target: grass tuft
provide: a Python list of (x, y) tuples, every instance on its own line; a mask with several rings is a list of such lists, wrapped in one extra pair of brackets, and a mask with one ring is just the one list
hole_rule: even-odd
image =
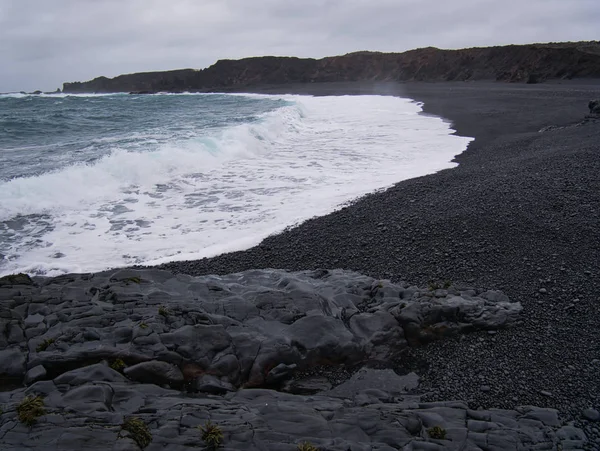
[(433, 292), (441, 288), (441, 287), (438, 282), (435, 282), (431, 281), (428, 285), (428, 289)]
[(144, 448), (150, 444), (152, 440), (152, 435), (149, 430), (147, 426), (143, 421), (135, 417), (131, 417), (126, 419), (122, 425), (122, 429), (130, 433), (132, 439), (137, 443), (140, 448)]
[(318, 451), (318, 448), (316, 447), (312, 444), (308, 442), (304, 442), (300, 444), (299, 444), (297, 448), (298, 451)]
[(135, 277), (130, 277), (124, 280), (128, 285), (131, 281), (131, 283), (139, 284), (143, 281), (142, 280), (140, 277), (134, 276)]
[(42, 352), (46, 350), (49, 346), (55, 342), (55, 339), (51, 338), (50, 339), (46, 339), (42, 342), (36, 347), (36, 352)]
[(160, 315), (166, 318), (167, 317), (168, 317), (170, 313), (168, 309), (165, 307), (161, 305), (160, 307), (159, 305), (158, 311), (159, 315)]
[(37, 418), (45, 414), (44, 403), (43, 399), (39, 396), (35, 397), (31, 396), (27, 396), (18, 404), (16, 408), (17, 414), (19, 421), (29, 426), (31, 426), (37, 422)]
[(116, 359), (115, 359), (110, 363), (110, 367), (114, 370), (120, 372), (122, 372), (127, 366), (123, 360), (119, 358)]
[(446, 436), (446, 430), (443, 428), (439, 426), (435, 426), (430, 428), (427, 430), (429, 436), (434, 439), (440, 440), (444, 440)]
[(208, 447), (210, 449), (215, 450), (220, 447), (223, 441), (223, 433), (220, 427), (208, 421), (204, 426), (198, 426), (202, 432), (202, 439)]
[(444, 289), (446, 290), (452, 286), (452, 282), (449, 280), (445, 280), (442, 282), (434, 281), (430, 281), (428, 285), (428, 289), (433, 292), (439, 289)]

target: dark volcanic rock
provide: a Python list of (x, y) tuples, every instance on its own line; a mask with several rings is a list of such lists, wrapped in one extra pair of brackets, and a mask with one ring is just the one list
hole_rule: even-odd
[[(515, 323), (522, 307), (499, 293), (485, 292), (477, 296), (469, 289), (434, 296), (430, 290), (394, 284), (341, 270), (292, 273), (272, 270), (248, 272), (224, 276), (190, 277), (157, 270), (121, 270), (88, 275), (72, 275), (51, 279), (38, 278), (35, 285), (21, 285), (19, 298), (6, 311), (5, 316), (22, 319), (24, 334), (3, 337), (21, 341), (2, 351), (0, 373), (8, 377), (26, 377), (29, 382), (56, 377), (77, 367), (106, 360), (116, 369), (124, 367), (124, 374), (134, 381), (179, 387), (185, 382), (193, 388), (195, 379), (204, 375), (214, 376), (222, 388), (279, 384), (300, 370), (323, 364), (353, 364), (370, 359), (390, 359), (407, 347), (407, 343), (417, 344), (465, 331), (502, 328)], [(211, 385), (204, 379), (200, 387)], [(12, 293), (10, 286), (0, 290)]]
[(14, 274), (12, 275), (8, 275), (0, 278), (0, 286), (13, 285), (29, 285), (33, 284), (32, 279), (26, 274)]
[[(98, 364), (77, 369), (79, 384), (65, 383), (66, 374), (52, 381), (39, 382), (26, 389), (0, 393), (0, 399), (3, 409), (0, 426), (0, 445), (3, 450), (44, 449), (76, 450), (139, 449), (121, 428), (125, 418), (136, 418), (147, 425), (149, 433), (148, 450), (183, 450), (204, 445), (199, 427), (211, 422), (223, 432), (223, 449), (290, 451), (297, 450), (300, 443), (309, 443), (316, 447), (333, 451), (417, 449), (438, 450), (490, 449), (572, 449), (584, 447), (587, 437), (582, 430), (560, 422), (555, 410), (526, 406), (511, 410), (470, 410), (464, 402), (423, 403), (418, 396), (407, 394), (406, 389), (414, 386), (414, 375), (402, 377), (389, 370), (364, 369), (335, 391), (308, 396), (293, 395), (264, 389), (243, 389), (223, 396), (213, 395), (187, 396), (182, 392), (161, 388), (152, 384), (134, 384), (107, 367), (105, 373), (99, 372)], [(16, 408), (26, 395), (41, 397), (45, 409), (30, 428), (18, 422)], [(112, 371), (116, 377), (103, 377)]]
[(365, 82), (382, 81), (446, 81), (491, 80), (536, 83), (550, 79), (562, 79), (578, 77), (600, 77), (600, 54), (598, 42), (538, 44), (454, 50), (443, 50), (431, 47), (413, 50), (401, 53), (359, 52), (317, 60), (288, 57), (261, 57), (236, 60), (221, 60), (209, 67), (199, 71), (190, 69), (121, 75), (112, 79), (102, 77), (86, 82), (64, 83), (63, 92), (160, 92), (205, 91), (241, 88), (269, 84), (359, 81)]
[(166, 385), (177, 386), (183, 384), (184, 378), (182, 372), (176, 365), (162, 361), (149, 361), (147, 362), (143, 362), (124, 369), (124, 374), (129, 378), (137, 382), (152, 383), (159, 385)]
[[(360, 364), (371, 359), (394, 359), (410, 343), (419, 343), (468, 330), (504, 328), (515, 323), (522, 308), (501, 293), (449, 286), (447, 290), (421, 289), (340, 270), (295, 272), (256, 270), (223, 276), (191, 277), (152, 269), (109, 271), (97, 274), (69, 275), (50, 279), (36, 278), (33, 284), (20, 286), (16, 296), (11, 284), (0, 289), (1, 298), (14, 297), (4, 308), (4, 317), (21, 318), (25, 333), (17, 344), (0, 351), (1, 374), (20, 379), (29, 386), (0, 392), (0, 448), (5, 449), (135, 449), (135, 436), (121, 430), (124, 420), (136, 418), (149, 427), (148, 449), (185, 449), (202, 441), (199, 427), (210, 421), (222, 429), (226, 449), (260, 450), (294, 450), (301, 441), (330, 450), (457, 449), (471, 448), (479, 443), (494, 443), (508, 449), (534, 445), (541, 448), (554, 444), (581, 445), (587, 440), (584, 432), (575, 428), (565, 429), (553, 410), (526, 408), (514, 411), (470, 411), (464, 402), (422, 403), (420, 397), (409, 393), (418, 387), (418, 376), (413, 373), (402, 376), (390, 369), (362, 368), (335, 386), (323, 376), (291, 378), (296, 374), (315, 372), (323, 365), (337, 368), (344, 364)], [(25, 396), (41, 398), (43, 405), (29, 427), (17, 421)], [(250, 387), (283, 384), (288, 391), (313, 395), (309, 397)]]
[(13, 347), (1, 350), (0, 351), (0, 377), (21, 378), (24, 376), (25, 372), (26, 355), (19, 347)]
[(600, 115), (600, 100), (591, 100), (588, 105), (590, 112), (590, 114), (595, 115)]

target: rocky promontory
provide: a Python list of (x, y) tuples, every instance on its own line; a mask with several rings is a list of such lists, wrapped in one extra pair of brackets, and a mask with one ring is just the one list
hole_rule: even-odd
[(400, 372), (404, 349), (474, 330), (494, 330), (517, 325), (522, 308), (502, 293), (446, 284), (422, 288), (375, 279), (345, 270), (290, 272), (274, 270), (255, 270), (231, 275), (194, 277), (149, 269), (108, 271), (96, 274), (68, 275), (52, 278), (11, 276), (0, 279), (1, 325), (0, 373), (2, 378), (0, 436), (1, 449), (186, 449), (190, 447), (255, 450), (531, 449), (570, 449), (583, 446), (587, 437), (581, 430), (561, 422), (556, 410), (525, 406), (512, 410), (473, 410), (461, 401), (426, 403), (415, 393), (420, 380), (416, 374)]
[(450, 81), (495, 80), (499, 81), (537, 83), (545, 80), (600, 77), (600, 45), (597, 41), (586, 42), (538, 44), (447, 50), (430, 47), (399, 53), (359, 52), (319, 59), (265, 56), (235, 60), (220, 60), (210, 67), (200, 70), (189, 69), (121, 75), (114, 78), (99, 77), (87, 82), (64, 83), (63, 89), (65, 93), (159, 92), (208, 91), (236, 90), (248, 87), (275, 84), (325, 82), (422, 81)]

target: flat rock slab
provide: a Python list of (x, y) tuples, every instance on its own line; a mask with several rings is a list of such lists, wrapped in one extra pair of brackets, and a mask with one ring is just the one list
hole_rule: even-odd
[[(147, 425), (151, 438), (148, 450), (182, 450), (204, 446), (199, 427), (210, 421), (222, 430), (224, 450), (296, 450), (299, 443), (307, 442), (322, 450), (370, 450), (425, 449), (429, 450), (498, 449), (580, 449), (586, 442), (586, 435), (576, 427), (560, 425), (556, 410), (524, 407), (513, 410), (469, 410), (463, 402), (423, 403), (415, 396), (395, 396), (382, 386), (351, 390), (348, 398), (327, 395), (301, 396), (264, 389), (242, 389), (224, 396), (206, 395), (191, 396), (176, 390), (165, 389), (152, 384), (139, 384), (126, 380), (117, 372), (106, 366), (102, 372), (97, 364), (65, 373), (53, 381), (38, 382), (26, 389), (0, 393), (0, 402), (3, 409), (0, 425), (0, 446), (3, 450), (44, 449), (72, 450), (139, 449), (132, 435), (122, 429), (124, 418), (137, 418)], [(18, 422), (16, 408), (26, 395), (43, 397), (44, 412), (31, 427)], [(353, 382), (382, 380), (392, 375), (366, 370)], [(84, 379), (91, 380), (80, 385), (73, 383)]]
[(419, 383), (419, 378), (417, 374), (413, 373), (404, 376), (400, 376), (390, 369), (379, 370), (367, 368), (363, 368), (358, 371), (347, 381), (339, 385), (333, 389), (324, 393), (329, 396), (345, 398), (351, 397), (358, 393), (368, 390), (379, 390), (387, 394), (396, 395), (407, 393), (417, 388)]
[[(52, 278), (35, 278), (23, 285), (23, 277), (7, 278), (0, 288), (2, 333), (0, 339), (5, 347), (0, 352), (0, 376), (32, 382), (52, 379), (69, 370), (105, 360), (132, 379), (180, 388), (184, 385), (213, 390), (246, 387), (272, 387), (292, 378), (294, 373), (318, 365), (356, 364), (369, 359), (386, 360), (394, 357), (409, 345), (416, 345), (465, 331), (506, 327), (516, 323), (522, 307), (499, 292), (475, 290), (467, 288), (421, 289), (340, 270), (291, 273), (277, 270), (255, 270), (223, 276), (191, 277), (154, 269), (108, 271), (95, 274), (73, 274)], [(209, 383), (194, 383), (205, 374), (215, 378)]]
[[(119, 270), (89, 275), (67, 275), (54, 278), (35, 278), (28, 284), (5, 283), (0, 289), (1, 350), (0, 377), (20, 381), (24, 387), (0, 392), (0, 449), (138, 449), (139, 438), (120, 427), (127, 418), (137, 418), (147, 425), (151, 438), (147, 450), (174, 450), (205, 446), (198, 427), (210, 421), (222, 429), (224, 449), (257, 450), (296, 450), (299, 443), (309, 442), (319, 449), (337, 450), (450, 449), (549, 449), (560, 444), (564, 450), (582, 445), (587, 438), (580, 429), (559, 423), (556, 410), (527, 407), (513, 411), (470, 411), (464, 402), (422, 403), (419, 397), (410, 393), (419, 382), (415, 374), (400, 376), (390, 370), (362, 369), (336, 387), (323, 378), (294, 379), (296, 373), (310, 368), (393, 358), (406, 347), (466, 331), (507, 327), (517, 322), (522, 307), (501, 293), (464, 288), (424, 289), (378, 280), (347, 271), (289, 272), (272, 270), (252, 271), (224, 276), (190, 277), (157, 270)], [(17, 406), (28, 396), (40, 396), (44, 407), (30, 427), (18, 421)], [(311, 396), (274, 391), (263, 387), (291, 385)]]

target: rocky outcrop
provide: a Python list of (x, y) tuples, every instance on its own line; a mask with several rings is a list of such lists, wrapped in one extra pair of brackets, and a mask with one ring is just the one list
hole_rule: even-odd
[(279, 271), (253, 271), (225, 276), (190, 277), (157, 270), (121, 270), (90, 275), (70, 275), (49, 279), (31, 279), (22, 275), (1, 279), (0, 342), (0, 375), (15, 381), (52, 379), (69, 370), (105, 360), (117, 365), (132, 380), (195, 390), (208, 387), (209, 391), (225, 391), (240, 387), (275, 386), (292, 377), (296, 372), (320, 365), (351, 365), (370, 360), (391, 360), (407, 347), (465, 331), (506, 327), (517, 320), (522, 307), (499, 292), (452, 287), (420, 289), (372, 279), (352, 272), (332, 271), (290, 273)]
[(154, 72), (123, 75), (113, 78), (100, 77), (87, 82), (64, 83), (63, 91), (68, 93), (87, 92), (147, 92), (215, 91), (271, 84), (353, 81), (446, 81), (491, 80), (536, 83), (551, 79), (559, 79), (581, 77), (600, 77), (600, 44), (596, 42), (581, 42), (577, 43), (516, 45), (500, 47), (476, 48), (457, 50), (443, 50), (435, 48), (425, 48), (399, 53), (359, 52), (316, 60), (290, 57), (260, 57), (237, 60), (222, 60), (203, 70), (188, 69), (163, 72)]
[[(500, 449), (510, 450), (547, 449), (582, 449), (586, 441), (586, 435), (579, 428), (562, 424), (556, 410), (525, 406), (512, 410), (472, 410), (463, 402), (424, 403), (419, 397), (407, 393), (406, 386), (415, 376), (399, 376), (390, 370), (365, 369), (359, 372), (359, 377), (338, 386), (338, 390), (311, 396), (293, 395), (265, 389), (243, 389), (225, 396), (182, 396), (181, 392), (149, 384), (134, 384), (108, 366), (98, 364), (69, 372), (52, 381), (37, 382), (28, 388), (0, 394), (0, 401), (4, 408), (0, 430), (0, 444), (3, 450), (57, 449), (116, 450), (186, 450), (192, 448), (213, 449), (200, 428), (210, 423), (221, 432), (223, 449), (286, 451), (309, 450), (356, 451)], [(43, 414), (35, 418), (31, 426), (18, 421), (17, 408), (27, 396), (43, 398)], [(126, 420), (137, 422), (145, 435), (124, 425)]]
[[(423, 289), (376, 279), (341, 270), (292, 273), (274, 270), (257, 270), (223, 276), (193, 277), (150, 269), (109, 271), (92, 275), (67, 275), (49, 279), (17, 276), (0, 279), (0, 373), (4, 383), (0, 396), (0, 448), (5, 449), (188, 449), (191, 445), (211, 449), (208, 437), (198, 427), (213, 423), (225, 449), (256, 450), (296, 450), (301, 443), (310, 443), (304, 449), (352, 450), (433, 449), (534, 449), (582, 447), (587, 438), (581, 430), (561, 423), (556, 410), (523, 406), (513, 410), (472, 410), (463, 402), (425, 403), (414, 393), (420, 381), (415, 373), (401, 376), (391, 369), (375, 369), (372, 364), (402, 360), (402, 349), (461, 332), (506, 327), (517, 322), (522, 307), (499, 292), (448, 286)], [(345, 368), (347, 377), (331, 379), (323, 368)]]

